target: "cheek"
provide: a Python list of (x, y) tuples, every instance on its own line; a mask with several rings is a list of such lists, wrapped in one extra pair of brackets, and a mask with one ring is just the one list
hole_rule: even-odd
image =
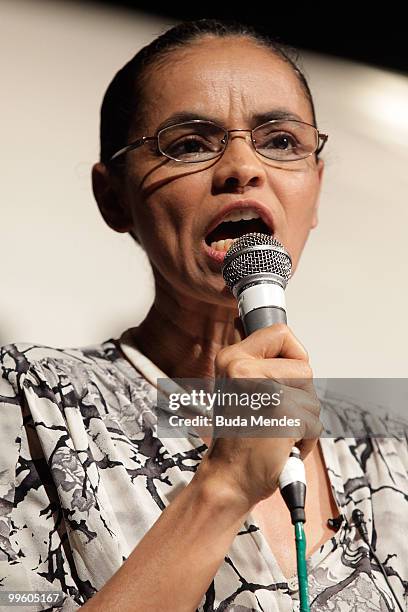
[(188, 255), (193, 253), (193, 244), (198, 210), (208, 187), (194, 177), (177, 177), (165, 183), (156, 180), (152, 187), (152, 182), (146, 183), (142, 189), (136, 190), (135, 181), (130, 181), (127, 193), (128, 202), (131, 208), (134, 230), (137, 234), (151, 261), (159, 271), (168, 275), (176, 270), (179, 276), (192, 276), (193, 258)]
[(293, 172), (290, 176), (286, 176), (279, 194), (281, 204), (283, 208), (286, 220), (286, 236), (281, 237), (285, 239), (286, 245), (292, 255), (294, 266), (296, 266), (314, 220), (317, 200), (319, 192), (319, 184), (318, 177), (316, 172)]
[(293, 184), (286, 190), (285, 194), (286, 198), (283, 204), (286, 212), (287, 218), (292, 224), (296, 225), (300, 228), (306, 226), (309, 230), (313, 219), (318, 191), (316, 186), (313, 181), (298, 181)]
[(152, 232), (156, 235), (175, 235), (184, 240), (192, 233), (199, 217), (199, 212), (211, 189), (210, 179), (207, 173), (194, 171), (184, 168), (177, 167), (173, 168), (166, 166), (166, 168), (153, 168), (142, 177), (136, 175), (130, 176), (127, 188), (127, 197), (132, 209), (132, 213), (135, 225), (140, 227), (140, 233), (149, 236)]

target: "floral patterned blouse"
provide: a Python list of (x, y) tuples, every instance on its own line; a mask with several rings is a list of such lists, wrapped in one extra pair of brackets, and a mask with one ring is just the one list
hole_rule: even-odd
[[(118, 569), (180, 489), (190, 481), (208, 447), (191, 429), (185, 437), (161, 439), (156, 430), (157, 379), (166, 376), (132, 345), (130, 329), (118, 341), (111, 339), (97, 345), (71, 349), (62, 349), (19, 343), (0, 348), (0, 609), (6, 609), (1, 592), (63, 592), (58, 603), (31, 603), (28, 610), (78, 610)], [(403, 610), (408, 610), (408, 452), (406, 435), (376, 438), (322, 437), (321, 445), (335, 501), (344, 519), (339, 529), (308, 560), (311, 612), (335, 611), (339, 612), (386, 611), (399, 609), (377, 563), (352, 521), (352, 511), (358, 507), (364, 514), (371, 545), (382, 564)], [(291, 612), (299, 609), (297, 576), (284, 576), (257, 522), (248, 514), (198, 608), (198, 612)], [(323, 407), (334, 419), (344, 418), (356, 407), (326, 398)], [(361, 419), (371, 419), (370, 414), (359, 408)]]

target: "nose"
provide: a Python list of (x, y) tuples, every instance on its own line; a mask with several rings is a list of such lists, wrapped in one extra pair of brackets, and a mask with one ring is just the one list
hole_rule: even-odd
[(251, 141), (251, 135), (249, 131), (247, 133), (231, 130), (229, 134), (227, 146), (223, 154), (214, 167), (214, 172), (213, 179), (214, 187), (217, 192), (228, 191), (233, 191), (242, 192), (249, 188), (262, 186), (265, 181), (265, 167), (262, 161), (258, 157)]

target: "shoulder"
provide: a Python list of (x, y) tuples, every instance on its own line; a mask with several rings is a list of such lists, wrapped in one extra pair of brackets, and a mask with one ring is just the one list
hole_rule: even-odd
[[(22, 424), (25, 415), (29, 415), (36, 421), (42, 422), (47, 416), (48, 422), (54, 425), (62, 419), (69, 421), (75, 416), (78, 422), (78, 427), (89, 426), (90, 419), (103, 419), (107, 424), (112, 419), (123, 421), (129, 429), (131, 426), (138, 431), (145, 426), (146, 414), (150, 414), (150, 421), (155, 422), (154, 409), (156, 398), (151, 384), (127, 361), (115, 340), (111, 339), (101, 343), (75, 348), (57, 348), (39, 344), (21, 343), (10, 344), (0, 347), (0, 418), (2, 422), (7, 421), (12, 414), (16, 423)], [(84, 418), (84, 425), (79, 424)]]
[(5, 388), (16, 394), (21, 394), (23, 386), (28, 386), (36, 381), (48, 382), (52, 385), (67, 376), (78, 383), (84, 382), (97, 374), (113, 375), (116, 369), (116, 361), (120, 359), (120, 354), (113, 339), (98, 344), (75, 348), (58, 348), (40, 344), (24, 343), (12, 343), (0, 347), (0, 396)]
[[(406, 412), (406, 402), (404, 398), (404, 388), (400, 389), (399, 394), (390, 394), (389, 401), (385, 399), (373, 399), (373, 395), (368, 393), (369, 379), (362, 381), (360, 386), (356, 385), (352, 395), (347, 387), (348, 380), (345, 380), (345, 393), (335, 392), (326, 389), (320, 398), (322, 410), (321, 416), (326, 433), (334, 437), (379, 438), (384, 437), (388, 438), (395, 437), (408, 439), (408, 420)], [(384, 378), (384, 386), (391, 385), (392, 381)], [(405, 392), (408, 392), (408, 384), (404, 382), (407, 388)], [(374, 381), (379, 385), (383, 381)], [(383, 398), (387, 395), (382, 393)]]
[[(400, 474), (403, 481), (403, 488), (408, 492), (408, 422), (403, 395), (399, 401), (395, 401), (395, 395), (391, 402), (370, 400), (364, 388), (352, 397), (347, 393), (336, 393), (326, 390), (321, 399), (321, 419), (324, 428), (322, 436), (330, 441), (344, 472), (351, 473), (357, 478), (360, 469), (369, 477), (373, 478), (381, 475), (381, 479), (386, 480), (391, 475)], [(391, 379), (388, 383), (384, 380), (384, 385), (392, 384)]]

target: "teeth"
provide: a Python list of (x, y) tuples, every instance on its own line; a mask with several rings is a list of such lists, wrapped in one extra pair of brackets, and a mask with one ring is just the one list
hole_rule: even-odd
[(254, 211), (250, 209), (239, 209), (231, 212), (228, 216), (223, 219), (223, 222), (232, 221), (248, 220), (260, 218), (260, 216)]
[[(252, 209), (247, 208), (245, 209), (237, 209), (233, 211), (228, 215), (224, 218), (222, 222), (237, 222), (242, 220), (246, 220), (256, 219), (260, 218), (260, 215)], [(221, 252), (226, 252), (237, 238), (228, 238), (226, 239), (212, 242), (210, 246), (215, 250)]]
[(228, 239), (216, 241), (217, 242), (212, 242), (210, 246), (215, 250), (218, 251), (225, 252), (229, 249), (231, 245), (237, 239), (233, 239), (229, 238)]

